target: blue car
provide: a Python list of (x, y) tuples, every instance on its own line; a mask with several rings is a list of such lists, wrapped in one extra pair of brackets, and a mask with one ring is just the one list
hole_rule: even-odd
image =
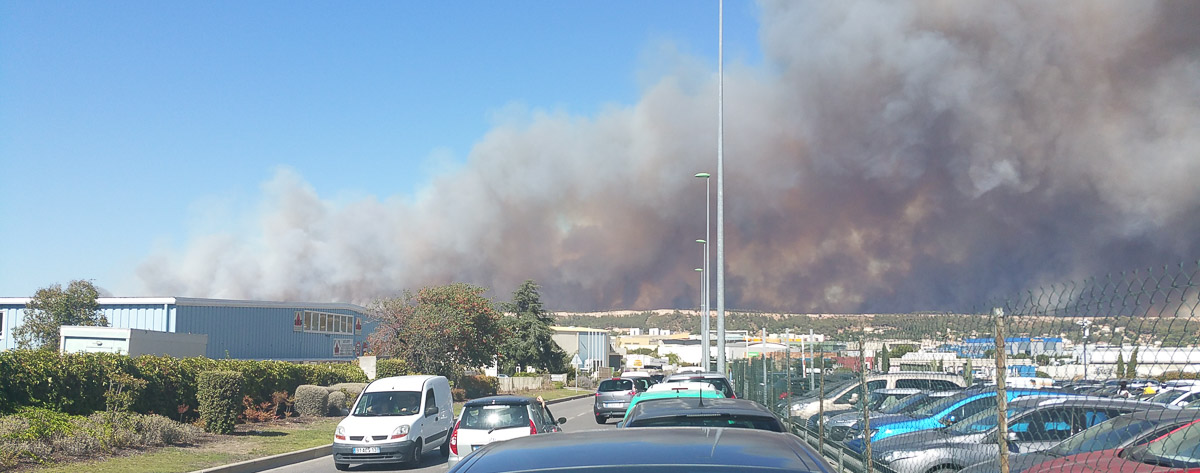
[[(874, 442), (891, 436), (940, 428), (950, 425), (996, 405), (996, 387), (988, 388), (967, 390), (929, 405), (912, 413), (910, 418), (895, 418), (870, 425), (870, 439)], [(1036, 396), (1078, 396), (1061, 390), (1045, 389), (1007, 389), (1006, 398), (1010, 401), (1019, 397)], [(846, 447), (861, 454), (865, 449), (864, 436), (861, 432), (862, 425), (857, 423), (855, 427), (860, 433), (846, 443)]]

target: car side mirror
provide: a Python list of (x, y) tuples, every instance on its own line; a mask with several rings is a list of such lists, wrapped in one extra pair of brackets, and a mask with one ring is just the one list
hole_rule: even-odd
[(439, 409), (435, 406), (430, 406), (425, 409), (424, 414), (425, 416), (429, 416), (436, 415), (439, 411)]
[(565, 417), (561, 417), (556, 420), (556, 423), (560, 424), (564, 424), (568, 421), (567, 420)]
[(859, 398), (858, 394), (854, 393), (856, 394), (852, 394), (849, 400), (850, 405), (851, 404), (857, 404), (859, 399)]

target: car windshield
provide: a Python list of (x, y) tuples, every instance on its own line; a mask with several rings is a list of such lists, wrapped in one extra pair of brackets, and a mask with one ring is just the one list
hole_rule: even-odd
[(923, 393), (908, 397), (890, 408), (880, 411), (886, 414), (904, 414), (908, 415), (917, 410), (934, 403), (944, 397), (934, 397)]
[(911, 415), (916, 418), (925, 418), (930, 417), (937, 413), (949, 408), (959, 401), (969, 397), (973, 394), (964, 392), (943, 398), (912, 411)]
[(375, 392), (363, 393), (355, 407), (352, 416), (405, 416), (419, 413), (421, 393), (412, 391), (386, 391), (384, 392)]
[(1119, 416), (1085, 430), (1067, 439), (1050, 449), (1047, 453), (1057, 456), (1068, 456), (1083, 453), (1116, 448), (1145, 431), (1154, 427), (1156, 422), (1146, 419), (1135, 419), (1129, 416)]
[[(997, 425), (997, 416), (998, 408), (994, 406), (989, 408), (968, 417), (947, 428), (953, 434), (961, 435), (984, 432), (994, 429)], [(1007, 409), (1007, 419), (1011, 423), (1018, 414), (1031, 410), (1034, 406), (1024, 406), (1026, 407), (1011, 408)]]
[(703, 413), (671, 416), (631, 419), (625, 427), (666, 427), (685, 426), (742, 428), (780, 432), (784, 431), (780, 422), (771, 417), (761, 416), (714, 413)]
[(1138, 448), (1126, 450), (1125, 459), (1139, 462), (1178, 468), (1189, 468), (1200, 467), (1200, 422), (1194, 422), (1187, 426), (1175, 431), (1161, 439)]
[[(846, 390), (846, 388), (859, 386), (857, 381), (845, 381), (831, 386), (827, 386), (825, 389), (825, 399), (828, 400), (835, 399)], [(816, 398), (819, 394), (819, 390), (809, 397)]]
[(1176, 390), (1165, 390), (1147, 399), (1152, 402), (1167, 403), (1169, 404), (1179, 397), (1183, 392)]
[(491, 405), (469, 406), (463, 409), (459, 427), (464, 429), (491, 430), (518, 427), (529, 427), (530, 421), (526, 405)]
[(629, 391), (634, 390), (634, 385), (632, 380), (624, 379), (611, 379), (609, 380), (605, 380), (600, 383), (597, 391), (602, 392)]

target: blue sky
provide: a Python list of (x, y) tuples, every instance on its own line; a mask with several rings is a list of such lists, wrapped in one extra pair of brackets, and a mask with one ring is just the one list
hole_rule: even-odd
[[(0, 296), (27, 296), (42, 287), (84, 277), (119, 295), (186, 295), (190, 294), (138, 294), (134, 271), (155, 248), (182, 246), (189, 236), (209, 232), (259, 205), (260, 187), (282, 166), (292, 168), (324, 198), (336, 201), (373, 196), (382, 200), (410, 195), (442, 171), (459, 163), (508, 110), (551, 110), (589, 118), (610, 105), (634, 104), (654, 75), (663, 50), (673, 50), (716, 68), (716, 1), (524, 2), (463, 1), (443, 2), (0, 2), (0, 220)], [(725, 4), (726, 63), (761, 64), (756, 4), (733, 0)]]

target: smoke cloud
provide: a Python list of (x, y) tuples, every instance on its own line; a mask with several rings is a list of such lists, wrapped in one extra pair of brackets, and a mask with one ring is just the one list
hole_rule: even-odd
[[(1196, 259), (1200, 244), (1200, 2), (975, 2), (800, 2), (781, 0), (761, 4), (762, 67), (727, 66), (725, 78), (725, 234), (727, 307), (734, 309), (825, 312), (959, 310), (1042, 284)], [(647, 87), (637, 103), (588, 116), (533, 111), (525, 120), (499, 124), (477, 142), (464, 166), (435, 177), (415, 198), (366, 199), (343, 205), (321, 197), (299, 175), (285, 169), (265, 185), (260, 223), (249, 235), (216, 234), (196, 238), (180, 250), (154, 254), (138, 270), (149, 292), (180, 296), (364, 302), (409, 288), (460, 281), (483, 285), (504, 298), (526, 278), (538, 282), (547, 307), (556, 310), (696, 308), (703, 229), (704, 183), (692, 174), (712, 171), (715, 198), (716, 78), (712, 69), (705, 78), (668, 74)]]

